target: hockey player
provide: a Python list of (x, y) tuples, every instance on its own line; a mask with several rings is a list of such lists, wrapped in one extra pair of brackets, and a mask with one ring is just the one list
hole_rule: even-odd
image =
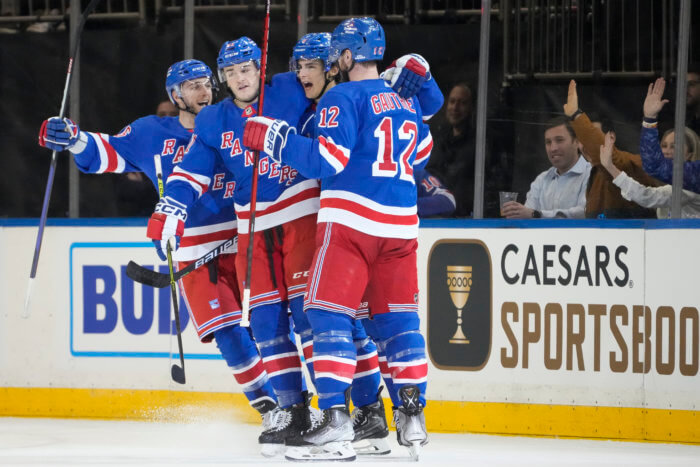
[(337, 61), (341, 72), (347, 73), (351, 82), (336, 86), (321, 97), (316, 114), (319, 137), (311, 139), (296, 135), (293, 127), (283, 120), (260, 117), (249, 119), (244, 136), (244, 145), (265, 152), (274, 160), (289, 163), (307, 177), (321, 178), (321, 202), (316, 250), (304, 305), (314, 333), (313, 354), (320, 405), (324, 417), (304, 434), (304, 440), (316, 445), (316, 449), (289, 449), (286, 457), (295, 460), (353, 460), (355, 455), (350, 443), (354, 436), (346, 399), (356, 364), (356, 350), (352, 341), (353, 322), (364, 294), (368, 299), (379, 344), (383, 344), (396, 393), (391, 398), (402, 402), (394, 411), (399, 443), (408, 446), (416, 460), (421, 445), (428, 442), (423, 413), (427, 375), (424, 340), (419, 331), (417, 296), (416, 243), (418, 220), (416, 213), (416, 188), (412, 170), (426, 164), (432, 145), (429, 129), (423, 124), (417, 100), (403, 98), (391, 91), (379, 77), (376, 61), (382, 58), (385, 46), (383, 28), (372, 18), (354, 18), (343, 22), (333, 31), (331, 62)]
[[(80, 170), (86, 173), (107, 173), (144, 172), (157, 187), (153, 154), (161, 154), (164, 176), (171, 174), (182, 160), (194, 126), (195, 116), (212, 103), (216, 83), (208, 66), (199, 60), (185, 60), (174, 64), (168, 69), (165, 86), (169, 98), (180, 111), (177, 117), (158, 117), (154, 115), (141, 118), (128, 125), (115, 136), (80, 130), (72, 120), (53, 117), (45, 121), (40, 130), (39, 145), (59, 151), (69, 149)], [(208, 342), (215, 340), (222, 355), (252, 406), (262, 414), (264, 431), (272, 427), (278, 404), (259, 354), (247, 328), (240, 327), (241, 312), (234, 265), (235, 247), (203, 267), (195, 270), (180, 280), (180, 288), (193, 324), (201, 341)], [(178, 267), (183, 268), (219, 244), (236, 236), (236, 218), (232, 208), (234, 183), (230, 174), (220, 162), (213, 170), (213, 183), (211, 189), (192, 207), (181, 231), (180, 248), (172, 255)], [(162, 260), (166, 260), (161, 248), (158, 252)], [(185, 176), (175, 174), (175, 179)]]
[[(385, 439), (389, 434), (379, 385), (381, 379), (376, 345), (367, 335), (360, 321), (357, 319), (353, 332), (353, 342), (356, 348), (358, 364), (353, 378), (351, 396), (355, 408), (352, 413), (353, 427), (355, 436), (353, 445), (358, 454), (384, 455), (390, 453), (390, 448)], [(321, 97), (338, 83), (340, 78), (337, 66), (331, 67), (328, 57), (330, 50), (331, 33), (310, 33), (301, 38), (294, 47), (290, 67), (296, 74), (300, 84), (311, 103), (300, 120), (300, 134), (310, 137), (315, 137), (316, 133), (315, 109)], [(312, 359), (312, 345), (304, 347), (304, 355), (307, 360)], [(301, 441), (299, 437), (290, 444)]]
[[(289, 436), (298, 433), (309, 426), (308, 403), (302, 389), (301, 363), (295, 343), (290, 340), (287, 310), (291, 310), (296, 332), (300, 335), (303, 346), (312, 343), (311, 329), (303, 309), (303, 297), (310, 264), (315, 246), (315, 230), (319, 191), (318, 180), (297, 177), (297, 170), (272, 162), (263, 153), (258, 168), (256, 230), (251, 240), (248, 234), (253, 168), (253, 154), (242, 146), (242, 138), (245, 121), (257, 113), (260, 79), (261, 51), (251, 39), (244, 37), (224, 43), (216, 60), (220, 79), (232, 96), (202, 110), (196, 118), (194, 133), (183, 161), (168, 179), (165, 193), (149, 223), (148, 237), (163, 242), (180, 234), (175, 227), (185, 221), (185, 214), (215, 182), (216, 166), (223, 163), (233, 175), (235, 184), (233, 196), (239, 223), (239, 252), (236, 263), (239, 285), (246, 274), (246, 249), (249, 241), (254, 241), (250, 306), (251, 327), (280, 406), (285, 410), (283, 424), (261, 435), (260, 443), (277, 446)], [(309, 102), (292, 72), (274, 76), (271, 84), (265, 86), (264, 114), (297, 122)]]
[[(373, 341), (367, 336), (361, 320), (357, 318), (353, 332), (353, 341), (357, 350), (357, 359), (358, 363), (352, 384), (351, 397), (354, 407), (352, 418), (355, 436), (353, 446), (358, 454), (388, 454), (390, 449), (384, 438), (388, 437), (388, 428), (379, 389), (380, 377), (378, 370), (377, 349)], [(299, 134), (314, 138), (317, 132), (315, 113), (316, 106), (323, 95), (339, 82), (339, 71), (337, 66), (332, 66), (328, 59), (330, 51), (331, 33), (310, 33), (301, 38), (294, 47), (290, 67), (294, 71), (308, 98), (313, 101), (301, 119)], [(427, 64), (421, 57), (414, 54), (402, 57), (391, 66), (382, 76), (397, 86), (401, 86), (405, 94), (412, 96), (418, 92), (421, 105), (427, 107), (432, 114), (438, 111), (444, 100), (435, 82), (430, 77)], [(426, 85), (420, 77), (425, 77), (430, 83)], [(413, 68), (406, 74), (406, 64)], [(408, 87), (406, 83), (412, 83), (414, 87)], [(311, 351), (311, 345), (304, 350)], [(308, 360), (312, 356), (305, 353)]]

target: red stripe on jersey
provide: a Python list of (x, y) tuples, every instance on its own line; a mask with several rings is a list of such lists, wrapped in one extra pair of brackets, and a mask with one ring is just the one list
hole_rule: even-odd
[(387, 363), (386, 360), (379, 360), (378, 362), (381, 373), (385, 375), (389, 375), (390, 371)]
[(184, 178), (191, 183), (197, 185), (201, 187), (201, 194), (204, 194), (208, 190), (208, 186), (200, 182), (190, 175), (181, 171), (174, 172), (167, 178), (169, 182), (171, 178), (175, 179), (178, 177)]
[(186, 236), (182, 236), (180, 243), (180, 247), (186, 247), (199, 245), (215, 241), (224, 241), (234, 237), (236, 234), (236, 230), (235, 229), (231, 230), (225, 230), (198, 235)]
[(320, 208), (334, 208), (349, 211), (376, 222), (397, 225), (414, 225), (418, 223), (418, 218), (417, 214), (405, 215), (399, 215), (387, 214), (376, 211), (353, 201), (337, 198), (324, 198), (320, 200)]
[(104, 171), (107, 173), (116, 171), (118, 167), (118, 159), (116, 151), (100, 134), (96, 135), (99, 137), (104, 147), (107, 154), (108, 162), (107, 167)]
[(325, 147), (331, 156), (332, 156), (345, 167), (349, 161), (349, 157), (344, 154), (335, 144), (329, 141), (323, 136), (318, 136), (319, 144)]
[(303, 353), (304, 357), (307, 361), (312, 358), (313, 354), (313, 345), (311, 344), (303, 348)]
[(366, 359), (362, 359), (357, 361), (356, 369), (356, 373), (365, 372), (375, 370), (379, 367), (377, 355), (376, 354), (371, 357)]
[(263, 366), (262, 362), (258, 357), (256, 364), (250, 368), (242, 372), (238, 373), (234, 372), (234, 377), (240, 385), (244, 386), (257, 379), (265, 370)]
[[(413, 380), (418, 380), (426, 378), (428, 369), (427, 362), (422, 364), (409, 366), (398, 366), (391, 369), (391, 375), (392, 379)], [(396, 364), (398, 365), (402, 362), (398, 362)]]
[[(277, 212), (290, 206), (308, 199), (317, 198), (320, 196), (320, 187), (313, 187), (300, 192), (295, 195), (275, 203), (260, 212), (260, 210), (256, 211), (256, 217), (259, 217)], [(238, 218), (247, 220), (250, 219), (250, 210), (248, 209), (237, 212)]]
[(278, 358), (274, 358), (264, 361), (263, 364), (266, 371), (270, 374), (280, 371), (297, 368), (301, 368), (301, 364), (300, 359), (298, 355), (289, 356)]
[(351, 379), (355, 372), (355, 362), (349, 363), (332, 360), (326, 360), (318, 356), (314, 358), (313, 366), (315, 374), (324, 373), (330, 373), (341, 378), (347, 378)]
[(432, 151), (433, 143), (432, 138), (430, 142), (425, 148), (421, 149), (423, 150), (418, 151), (414, 164), (420, 164), (424, 158), (428, 156), (431, 152)]

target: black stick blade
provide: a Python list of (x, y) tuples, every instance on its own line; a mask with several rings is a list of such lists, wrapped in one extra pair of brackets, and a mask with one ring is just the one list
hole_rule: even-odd
[(184, 367), (185, 366), (181, 367), (176, 364), (173, 364), (171, 368), (171, 376), (173, 380), (174, 381), (180, 384), (185, 384), (186, 380), (185, 377)]
[(127, 266), (126, 271), (126, 275), (133, 280), (142, 284), (157, 288), (162, 288), (168, 286), (170, 282), (169, 276), (143, 267), (132, 261), (130, 261)]

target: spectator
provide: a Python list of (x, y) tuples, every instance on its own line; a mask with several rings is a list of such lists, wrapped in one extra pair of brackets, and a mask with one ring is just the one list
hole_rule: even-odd
[(444, 182), (449, 191), (454, 194), (456, 205), (455, 216), (460, 217), (470, 216), (473, 209), (474, 180), (475, 142), (475, 133), (472, 121), (473, 102), (471, 90), (467, 83), (461, 82), (452, 87), (448, 96), (446, 108), (447, 127), (439, 129), (434, 139), (433, 151), (427, 167), (428, 171)]
[(430, 217), (447, 216), (451, 215), (455, 211), (456, 203), (454, 197), (436, 177), (431, 174), (427, 170), (423, 169), (414, 171), (414, 177), (416, 181), (417, 191), (417, 211), (420, 218)]
[[(624, 171), (620, 171), (614, 164), (612, 160), (613, 145), (615, 138), (614, 133), (608, 132), (605, 136), (605, 143), (600, 150), (601, 165), (608, 171), (613, 178), (613, 183), (620, 188), (623, 196), (627, 199), (649, 208), (657, 208), (658, 218), (668, 217), (668, 209), (671, 205), (672, 185), (665, 185), (658, 187), (645, 187), (627, 175)], [(700, 194), (683, 189), (681, 200), (682, 207), (681, 216), (685, 218), (700, 218)], [(685, 149), (686, 155), (688, 151), (687, 143)], [(697, 152), (697, 146), (693, 149)]]
[(168, 100), (164, 100), (157, 105), (156, 115), (159, 117), (176, 117), (179, 115), (179, 111), (173, 103)]
[(686, 127), (688, 127), (697, 133), (700, 133), (700, 63), (696, 63), (692, 64), (689, 64), (687, 72), (687, 85), (686, 108)]
[[(622, 195), (620, 189), (613, 183), (611, 175), (601, 166), (600, 157), (600, 148), (604, 142), (604, 134), (602, 130), (594, 125), (586, 114), (579, 109), (576, 82), (572, 79), (569, 85), (567, 101), (564, 105), (564, 112), (571, 120), (571, 125), (575, 132), (577, 139), (582, 143), (584, 155), (588, 158), (592, 166), (586, 193), (586, 204), (585, 215), (589, 218), (603, 217), (612, 218), (655, 218), (656, 214), (652, 209), (644, 208), (633, 202), (626, 200)], [(658, 187), (661, 183), (646, 173), (642, 167), (641, 156), (623, 151), (613, 146), (612, 158), (615, 165), (644, 186)]]
[[(669, 132), (665, 133), (662, 143), (666, 148), (665, 150), (659, 145), (657, 119), (659, 113), (668, 100), (662, 99), (666, 81), (660, 77), (656, 82), (649, 85), (648, 92), (643, 105), (644, 118), (642, 124), (640, 147), (642, 161), (644, 169), (651, 175), (666, 183), (672, 183), (673, 167), (673, 150), (670, 145), (675, 135), (669, 137)], [(686, 154), (683, 173), (683, 188), (700, 194), (700, 160), (694, 160), (697, 156), (697, 146), (692, 147), (693, 135), (697, 136), (692, 130), (686, 129)]]
[(547, 218), (583, 218), (586, 204), (585, 194), (591, 167), (590, 163), (580, 156), (576, 136), (567, 118), (559, 117), (549, 121), (546, 126), (544, 137), (546, 152), (552, 167), (539, 175), (532, 183), (524, 205), (515, 201), (506, 202), (503, 206), (503, 216), (510, 219)]

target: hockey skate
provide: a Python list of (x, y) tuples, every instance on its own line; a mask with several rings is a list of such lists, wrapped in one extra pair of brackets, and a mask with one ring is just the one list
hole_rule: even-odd
[(352, 446), (354, 435), (350, 414), (346, 407), (334, 407), (323, 411), (323, 416), (312, 424), (311, 428), (302, 434), (302, 438), (305, 445), (301, 446), (289, 446), (286, 452), (285, 459), (295, 461), (352, 461), (356, 459), (356, 454)]
[[(259, 436), (259, 441), (262, 455), (266, 457), (273, 457), (284, 452), (286, 439), (291, 437), (298, 436), (298, 434), (309, 428), (310, 424), (308, 407), (303, 403), (301, 403), (285, 409), (279, 409), (271, 411), (268, 422), (270, 427)], [(265, 415), (263, 421), (264, 427), (266, 422)]]
[(414, 385), (407, 385), (399, 390), (399, 396), (402, 401), (402, 407), (394, 407), (394, 422), (396, 426), (398, 444), (408, 447), (410, 454), (414, 461), (418, 461), (421, 447), (428, 443), (428, 440), (423, 409), (419, 401), (420, 390)]
[(383, 403), (381, 396), (382, 387), (380, 387), (377, 396), (377, 401), (362, 407), (356, 407), (353, 411), (351, 416), (353, 424), (354, 436), (353, 447), (358, 455), (382, 455), (389, 454), (391, 451), (386, 439), (389, 434)]

